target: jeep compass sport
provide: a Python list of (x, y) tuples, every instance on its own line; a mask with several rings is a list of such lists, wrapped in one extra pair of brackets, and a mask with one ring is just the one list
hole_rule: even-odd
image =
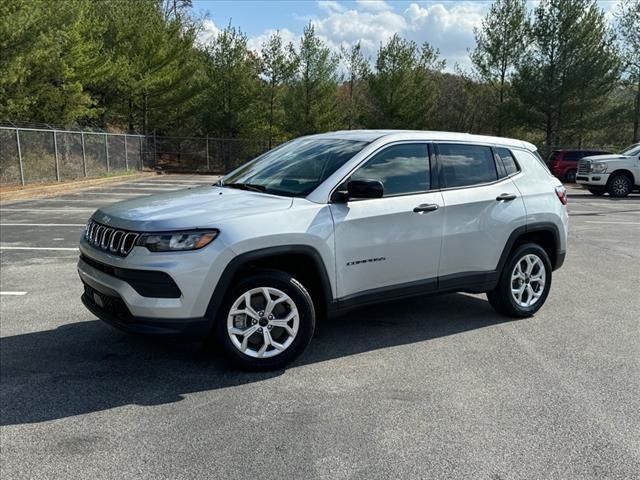
[(147, 334), (184, 334), (216, 341), (230, 360), (247, 369), (279, 368), (299, 355), (311, 340), (317, 318), (371, 303), (414, 295), (458, 291), (476, 293), (486, 292), (491, 305), (500, 313), (512, 317), (529, 317), (543, 306), (551, 287), (552, 271), (560, 267), (565, 257), (568, 219), (565, 189), (549, 172), (532, 144), (517, 140), (441, 132), (383, 131), (348, 131), (301, 137), (270, 151), (224, 176), (217, 184), (120, 202), (97, 210), (90, 219), (80, 243), (79, 273), (84, 285), (83, 303), (94, 315), (125, 331)]

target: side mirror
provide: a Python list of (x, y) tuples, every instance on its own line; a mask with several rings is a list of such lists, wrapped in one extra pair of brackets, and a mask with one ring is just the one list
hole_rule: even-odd
[(347, 183), (347, 190), (348, 198), (359, 198), (364, 199), (379, 198), (383, 197), (384, 189), (382, 182), (379, 180), (352, 180)]

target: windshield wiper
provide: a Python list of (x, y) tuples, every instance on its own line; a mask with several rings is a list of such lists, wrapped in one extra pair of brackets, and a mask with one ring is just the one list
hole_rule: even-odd
[(220, 185), (239, 189), (252, 191), (264, 193), (267, 190), (265, 186), (261, 185), (245, 183), (224, 183)]

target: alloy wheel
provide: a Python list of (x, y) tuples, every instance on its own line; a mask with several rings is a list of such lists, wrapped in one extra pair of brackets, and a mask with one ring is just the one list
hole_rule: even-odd
[(249, 290), (236, 299), (232, 305), (227, 320), (227, 331), (232, 343), (239, 351), (248, 356), (256, 358), (268, 358), (276, 356), (285, 351), (293, 342), (298, 332), (300, 321), (298, 309), (292, 299), (282, 291), (272, 287), (260, 287)]
[(524, 308), (528, 308), (536, 304), (544, 292), (546, 281), (546, 269), (541, 259), (536, 254), (527, 254), (520, 259), (516, 264), (512, 272), (511, 279), (511, 292), (513, 299), (517, 305)]

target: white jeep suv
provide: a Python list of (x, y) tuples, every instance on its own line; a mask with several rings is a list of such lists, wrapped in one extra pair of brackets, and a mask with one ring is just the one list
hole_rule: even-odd
[(457, 291), (487, 294), (490, 304), (502, 314), (514, 317), (531, 316), (542, 306), (549, 292), (553, 271), (562, 265), (566, 253), (568, 217), (564, 187), (547, 169), (532, 144), (517, 140), (453, 133), (406, 131), (347, 131), (298, 138), (268, 152), (223, 177), (217, 184), (120, 202), (95, 211), (80, 242), (79, 274), (85, 287), (83, 302), (93, 314), (124, 331), (154, 334), (185, 334), (218, 342), (228, 358), (245, 369), (279, 368), (300, 354), (311, 340), (317, 319), (367, 304), (415, 295)]
[(640, 189), (640, 142), (629, 147), (619, 154), (598, 155), (587, 157), (579, 161), (576, 182), (584, 186), (594, 195), (603, 195), (607, 193), (614, 197), (627, 197), (633, 190)]

